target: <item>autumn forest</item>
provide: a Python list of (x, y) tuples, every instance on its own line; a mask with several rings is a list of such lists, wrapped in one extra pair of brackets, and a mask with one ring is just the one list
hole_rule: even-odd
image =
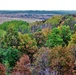
[(29, 23), (25, 21), (19, 20), (15, 20), (4, 22), (0, 24), (0, 75), (76, 75), (76, 15), (55, 15), (50, 18), (45, 20)]

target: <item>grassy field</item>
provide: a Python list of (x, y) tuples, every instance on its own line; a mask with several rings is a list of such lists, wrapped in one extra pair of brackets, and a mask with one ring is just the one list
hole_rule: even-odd
[(4, 17), (0, 17), (0, 24), (4, 22), (10, 21), (13, 20), (20, 20), (25, 21), (31, 23), (32, 22), (41, 21), (41, 19), (28, 18), (10, 18)]

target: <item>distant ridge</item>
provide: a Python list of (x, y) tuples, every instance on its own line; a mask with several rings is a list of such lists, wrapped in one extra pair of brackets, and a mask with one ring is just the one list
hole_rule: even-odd
[(50, 11), (44, 10), (40, 11), (42, 10), (0, 10), (0, 14), (9, 14), (18, 13), (22, 13), (35, 14), (76, 14), (76, 11), (72, 10), (69, 11), (61, 10)]

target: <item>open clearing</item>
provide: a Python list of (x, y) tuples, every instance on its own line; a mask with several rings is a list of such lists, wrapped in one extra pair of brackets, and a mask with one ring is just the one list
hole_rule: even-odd
[(29, 18), (12, 18), (4, 17), (0, 17), (0, 24), (4, 22), (15, 20), (20, 20), (25, 21), (31, 23), (31, 22), (42, 21), (41, 19)]

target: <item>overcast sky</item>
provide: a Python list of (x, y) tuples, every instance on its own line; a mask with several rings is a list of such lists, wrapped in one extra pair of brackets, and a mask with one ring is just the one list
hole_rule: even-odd
[(0, 0), (0, 10), (76, 10), (76, 0)]

